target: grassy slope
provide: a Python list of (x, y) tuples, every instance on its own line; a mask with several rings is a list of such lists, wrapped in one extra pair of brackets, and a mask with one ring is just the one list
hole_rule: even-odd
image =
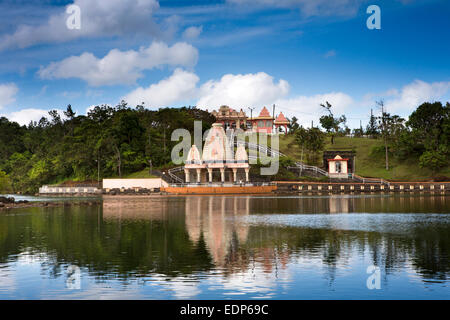
[(152, 178), (158, 178), (157, 176), (151, 175), (149, 173), (149, 169), (147, 168), (140, 171), (132, 173), (127, 175), (123, 175), (122, 178), (131, 179)]
[[(134, 179), (153, 178), (157, 178), (159, 177), (153, 175), (149, 175), (149, 169), (147, 168), (140, 171), (128, 174), (126, 174), (121, 177), (124, 179)], [(60, 185), (69, 183), (70, 184), (72, 182), (77, 183), (85, 183), (87, 182), (92, 183), (96, 183), (96, 180), (87, 181), (71, 178), (67, 178), (65, 179), (59, 180), (49, 183), (49, 185)], [(112, 175), (114, 176), (104, 177), (105, 178), (117, 179), (120, 177), (117, 175)]]
[[(390, 159), (390, 170), (386, 172), (384, 156), (380, 155), (374, 156), (370, 154), (373, 147), (384, 145), (381, 140), (362, 138), (337, 137), (333, 146), (330, 139), (327, 140), (325, 150), (350, 150), (354, 149), (356, 152), (356, 174), (366, 177), (380, 177), (385, 179), (401, 181), (415, 181), (428, 180), (435, 176), (445, 176), (450, 177), (450, 167), (445, 168), (439, 172), (434, 174), (430, 170), (419, 167), (417, 159), (411, 159), (404, 161), (399, 161), (395, 159)], [(292, 158), (297, 160), (301, 160), (301, 150), (295, 141), (292, 135), (284, 136), (280, 134), (279, 147), (280, 151)], [(148, 174), (148, 167), (144, 170), (126, 175), (122, 178), (157, 178)], [(267, 142), (269, 146), (271, 141), (269, 136)]]
[[(420, 168), (417, 159), (408, 159), (404, 161), (399, 161), (391, 158), (389, 163), (390, 167), (389, 171), (385, 170), (385, 160), (383, 155), (371, 156), (372, 147), (384, 145), (381, 140), (362, 138), (356, 138), (340, 137), (335, 139), (334, 145), (331, 145), (330, 139), (327, 140), (325, 150), (349, 150), (354, 149), (356, 152), (356, 174), (367, 177), (380, 177), (385, 179), (403, 181), (411, 181), (428, 180), (434, 176), (445, 176), (450, 177), (450, 167), (444, 168), (440, 172), (434, 173), (428, 169)], [(301, 150), (296, 144), (293, 136), (280, 136), (280, 151), (295, 159), (300, 160), (301, 154)]]

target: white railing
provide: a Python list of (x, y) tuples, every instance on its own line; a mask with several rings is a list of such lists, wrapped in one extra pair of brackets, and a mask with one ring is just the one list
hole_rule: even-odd
[(363, 183), (375, 183), (384, 184), (388, 186), (390, 185), (390, 182), (381, 178), (368, 178), (362, 177), (358, 175), (354, 174), (352, 174), (352, 177), (353, 179), (361, 181)]
[(170, 178), (179, 183), (183, 183), (186, 182), (175, 174), (176, 173), (184, 170), (184, 166), (180, 166), (182, 167), (176, 167), (168, 170), (168, 175), (169, 173)]
[(328, 176), (329, 178), (329, 173), (326, 171), (318, 167), (314, 166), (307, 165), (303, 163), (299, 162), (296, 162), (295, 165), (297, 166), (293, 167), (288, 167), (288, 169), (298, 169), (302, 171), (311, 171), (324, 176)]
[(275, 150), (269, 147), (244, 141), (238, 140), (239, 141), (234, 141), (234, 146), (244, 145), (245, 147), (249, 149), (258, 151), (263, 154), (273, 157), (282, 157), (286, 156), (286, 155), (277, 150)]

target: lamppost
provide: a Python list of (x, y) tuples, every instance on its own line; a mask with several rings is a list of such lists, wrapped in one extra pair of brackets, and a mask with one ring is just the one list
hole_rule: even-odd
[(99, 159), (95, 159), (97, 160), (93, 160), (97, 163), (98, 179), (97, 179), (98, 181), (98, 186), (100, 189), (100, 163)]
[(249, 111), (250, 109), (251, 115), (251, 119), (250, 121), (251, 125), (252, 130), (253, 128), (252, 113), (252, 112), (255, 108), (256, 107), (250, 108), (252, 107), (248, 107)]

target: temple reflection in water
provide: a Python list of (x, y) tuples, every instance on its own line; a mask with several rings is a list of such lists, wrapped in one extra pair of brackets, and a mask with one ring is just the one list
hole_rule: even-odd
[[(99, 205), (24, 209), (0, 216), (0, 278), (6, 274), (9, 280), (20, 276), (23, 267), (34, 270), (35, 290), (29, 297), (43, 298), (42, 288), (50, 287), (59, 294), (71, 294), (66, 289), (57, 287), (67, 265), (79, 266), (95, 298), (99, 287), (108, 292), (112, 282), (121, 288), (134, 287), (139, 293), (142, 287), (147, 298), (167, 297), (167, 287), (179, 297), (222, 298), (227, 294), (242, 294), (242, 298), (263, 297), (319, 297), (336, 298), (337, 291), (351, 289), (350, 298), (371, 297), (364, 284), (367, 278), (366, 267), (372, 265), (379, 266), (383, 275), (382, 288), (391, 288), (391, 297), (404, 297), (410, 292), (427, 294), (423, 287), (432, 288), (433, 292), (448, 292), (448, 277), (450, 273), (449, 228), (449, 197), (418, 194), (390, 196), (377, 195), (291, 196), (270, 197), (258, 195), (226, 196), (178, 196), (130, 198), (122, 197), (105, 198)], [(0, 296), (11, 296), (11, 287), (0, 282)], [(88, 293), (81, 292), (77, 298), (86, 298)]]
[(185, 219), (186, 227), (190, 239), (193, 243), (197, 243), (203, 237), (212, 256), (215, 266), (225, 266), (225, 256), (230, 252), (230, 248), (235, 240), (239, 243), (245, 243), (248, 235), (248, 225), (236, 223), (235, 217), (249, 215), (249, 211), (250, 197), (205, 197), (199, 196), (197, 197), (190, 197), (186, 198), (186, 215)]
[[(329, 278), (333, 278), (332, 272), (339, 266), (346, 266), (358, 250), (370, 252), (373, 264), (383, 264), (387, 273), (403, 264), (409, 257), (425, 250), (432, 250), (437, 245), (442, 254), (440, 260), (434, 260), (433, 255), (420, 254), (420, 258), (411, 261), (423, 270), (433, 273), (430, 268), (441, 274), (445, 279), (447, 255), (436, 241), (433, 234), (425, 235), (420, 232), (421, 225), (405, 219), (396, 224), (389, 220), (376, 220), (379, 215), (344, 217), (349, 213), (397, 213), (420, 212), (428, 210), (435, 212), (446, 212), (448, 199), (444, 197), (429, 197), (425, 196), (407, 197), (399, 197), (339, 196), (327, 197), (289, 197), (237, 196), (195, 196), (131, 200), (110, 199), (103, 202), (103, 217), (104, 221), (125, 220), (137, 223), (141, 220), (158, 221), (167, 220), (167, 227), (175, 220), (187, 234), (186, 239), (195, 250), (204, 246), (213, 266), (222, 269), (227, 273), (241, 272), (254, 268), (256, 264), (262, 272), (269, 273), (276, 269), (284, 269), (290, 262), (300, 260), (304, 263), (314, 261), (327, 267), (330, 273)], [(280, 220), (294, 219), (292, 224), (281, 225), (272, 221), (274, 217)], [(416, 248), (416, 243), (410, 242), (410, 236), (421, 240), (421, 249)], [(255, 217), (259, 218), (258, 223), (247, 223)], [(434, 230), (441, 233), (444, 229), (440, 225)], [(392, 251), (401, 244), (404, 249)], [(334, 215), (327, 219), (326, 213)], [(164, 239), (174, 236), (167, 234)], [(399, 236), (403, 237), (408, 234), (401, 242)], [(399, 215), (400, 220), (406, 215)], [(387, 233), (379, 232), (384, 229)], [(405, 228), (400, 227), (405, 223)]]

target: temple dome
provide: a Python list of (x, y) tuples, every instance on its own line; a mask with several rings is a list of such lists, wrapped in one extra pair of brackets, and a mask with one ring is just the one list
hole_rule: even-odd
[(268, 118), (272, 119), (272, 118), (269, 112), (265, 106), (264, 106), (258, 117), (259, 118)]
[(188, 163), (201, 163), (201, 159), (199, 151), (196, 145), (192, 145), (192, 146), (188, 154), (186, 161)]
[(237, 148), (235, 159), (238, 161), (248, 161), (248, 156), (246, 151), (244, 145), (239, 145)]
[(206, 139), (202, 158), (203, 162), (222, 162), (233, 159), (231, 150), (228, 138), (226, 135), (221, 123), (214, 123), (207, 136)]
[(282, 112), (278, 115), (278, 116), (275, 121), (275, 124), (289, 124), (289, 122), (286, 118)]

